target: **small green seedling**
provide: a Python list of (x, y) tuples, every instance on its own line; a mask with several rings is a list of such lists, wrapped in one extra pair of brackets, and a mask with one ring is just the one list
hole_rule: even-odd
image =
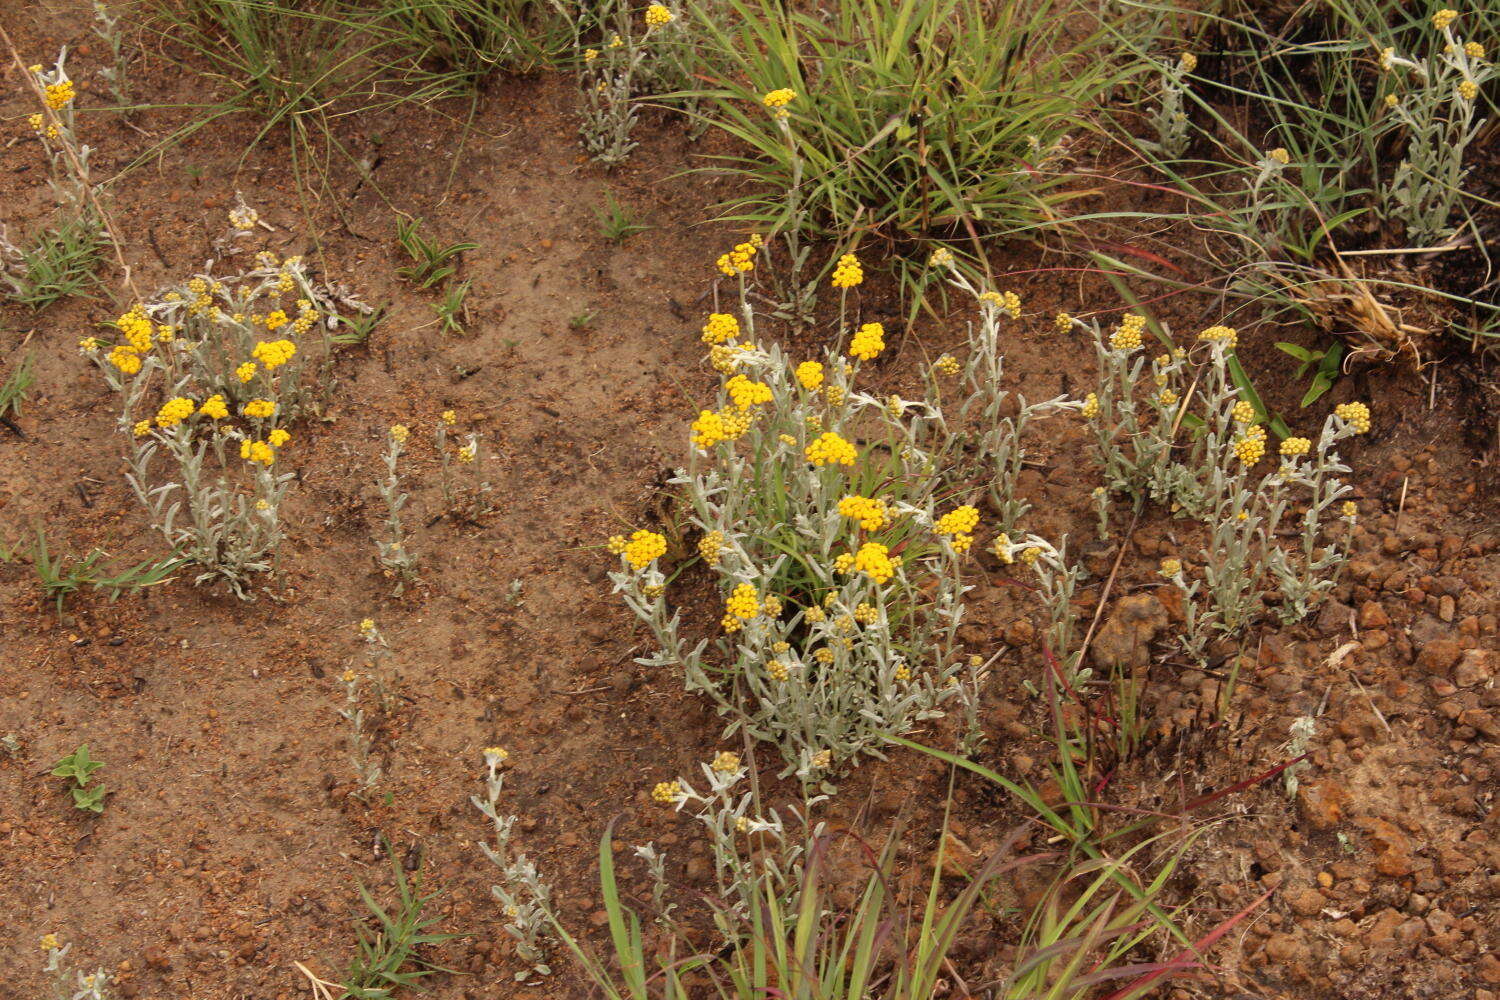
[(598, 314), (597, 310), (589, 309), (576, 314), (569, 319), (569, 328), (575, 330), (582, 330), (588, 328), (592, 323)]
[(639, 222), (632, 209), (620, 203), (611, 192), (606, 192), (606, 200), (604, 205), (594, 210), (603, 236), (611, 242), (620, 244), (631, 235), (648, 230), (652, 227)]
[(11, 418), (21, 415), (21, 405), (34, 381), (32, 369), (33, 359), (32, 354), (26, 354), (20, 361), (15, 369), (0, 387), (0, 421), (9, 424)]
[(1276, 342), (1276, 348), (1301, 362), (1295, 377), (1300, 380), (1313, 370), (1311, 382), (1299, 405), (1304, 408), (1312, 404), (1329, 390), (1340, 373), (1345, 349), (1343, 341), (1336, 341), (1324, 350), (1311, 350), (1286, 342)]
[(87, 744), (81, 744), (73, 753), (61, 759), (50, 772), (54, 776), (69, 779), (75, 784), (70, 788), (75, 808), (95, 813), (102, 813), (104, 806), (104, 798), (107, 793), (106, 787), (102, 782), (89, 787), (93, 773), (105, 766), (104, 762), (91, 758)]
[(443, 247), (419, 233), (422, 222), (418, 219), (398, 219), (396, 225), (396, 239), (413, 263), (397, 270), (400, 275), (423, 289), (429, 289), (444, 282), (456, 273), (460, 255), (464, 252), (477, 249), (479, 244), (464, 241)]
[(166, 582), (186, 560), (179, 558), (149, 560), (119, 569), (102, 566), (101, 562), (108, 554), (97, 548), (82, 558), (74, 559), (64, 556), (54, 558), (49, 550), (44, 532), (39, 528), (30, 553), (34, 569), (44, 591), (54, 600), (60, 617), (67, 597), (86, 586), (107, 591), (112, 601), (125, 592), (140, 590)]
[(460, 336), (465, 333), (465, 324), (470, 319), (466, 298), (472, 284), (471, 280), (466, 280), (458, 284), (446, 287), (442, 298), (433, 305), (442, 330), (446, 334)]

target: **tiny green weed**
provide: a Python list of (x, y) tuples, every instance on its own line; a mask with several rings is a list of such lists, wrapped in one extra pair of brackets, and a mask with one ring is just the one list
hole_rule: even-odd
[(33, 369), (33, 356), (29, 353), (22, 357), (15, 369), (0, 387), (0, 421), (13, 427), (11, 419), (21, 414), (21, 405), (34, 382)]
[(100, 564), (109, 554), (95, 547), (87, 556), (75, 559), (65, 556), (54, 557), (50, 551), (44, 531), (38, 529), (30, 554), (37, 577), (47, 596), (55, 601), (57, 611), (60, 616), (67, 598), (85, 587), (107, 591), (110, 599), (115, 600), (125, 592), (139, 590), (166, 582), (185, 561), (174, 557), (156, 560), (147, 560), (122, 569), (114, 569)]
[(89, 786), (94, 772), (105, 766), (103, 761), (92, 758), (87, 744), (81, 744), (70, 754), (59, 760), (50, 772), (52, 776), (68, 779), (72, 782), (70, 789), (75, 809), (102, 814), (104, 797), (107, 793), (106, 786), (100, 783)]
[(42, 230), (20, 245), (6, 244), (0, 236), (0, 288), (9, 299), (36, 312), (63, 298), (84, 293), (97, 283), (95, 275), (108, 244), (102, 228), (92, 216), (85, 214), (65, 219), (58, 228)]
[(446, 281), (456, 273), (461, 254), (478, 248), (478, 243), (460, 242), (444, 246), (426, 237), (420, 232), (423, 220), (402, 218), (396, 222), (396, 241), (413, 263), (398, 269), (398, 274), (421, 289), (429, 289)]
[(615, 244), (621, 244), (630, 236), (649, 230), (651, 226), (639, 222), (634, 210), (618, 201), (612, 192), (606, 192), (604, 205), (594, 209), (601, 233), (607, 240)]
[(442, 333), (461, 337), (466, 331), (465, 323), (469, 322), (470, 316), (466, 299), (472, 283), (470, 279), (457, 284), (445, 287), (441, 299), (434, 304), (434, 310), (439, 322)]
[(424, 948), (463, 936), (430, 931), (439, 919), (425, 914), (426, 908), (441, 892), (423, 894), (420, 866), (408, 877), (399, 858), (392, 856), (390, 860), (397, 895), (390, 910), (384, 909), (361, 883), (358, 892), (371, 916), (355, 923), (358, 945), (357, 954), (351, 961), (342, 984), (345, 998), (352, 1000), (387, 1000), (399, 990), (416, 984), (423, 978), (432, 974), (453, 971), (431, 963), (421, 952)]

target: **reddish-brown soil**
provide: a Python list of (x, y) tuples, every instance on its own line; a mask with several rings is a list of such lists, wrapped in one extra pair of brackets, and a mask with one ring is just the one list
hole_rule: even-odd
[[(623, 838), (667, 847), (674, 882), (700, 884), (708, 851), (692, 821), (650, 805), (645, 789), (713, 755), (721, 723), (673, 677), (635, 667), (645, 639), (607, 584), (606, 534), (656, 523), (670, 500), (660, 484), (684, 453), (686, 420), (713, 383), (698, 341), (713, 258), (730, 234), (705, 222), (721, 186), (685, 170), (699, 151), (671, 120), (646, 118), (641, 150), (612, 175), (579, 157), (569, 79), (503, 80), (485, 93), (467, 139), (447, 116), (412, 110), (374, 114), (345, 129), (355, 156), (379, 155), (370, 185), (334, 164), (332, 197), (304, 208), (281, 136), (244, 151), (258, 123), (226, 118), (120, 177), (112, 192), (126, 256), (143, 291), (202, 266), (237, 190), (270, 222), (267, 249), (313, 254), (331, 278), (392, 309), (366, 346), (341, 351), (323, 418), (304, 422), (286, 458), (299, 473), (276, 576), (253, 604), (181, 579), (115, 602), (85, 590), (57, 614), (24, 559), (0, 565), (0, 731), (20, 744), (0, 765), (0, 997), (42, 994), (38, 937), (52, 931), (75, 943), (75, 958), (113, 971), (122, 997), (281, 1000), (309, 989), (295, 963), (337, 980), (352, 953), (361, 881), (383, 898), (392, 879), (381, 838), (442, 891), (440, 929), (466, 935), (433, 953), (459, 972), (427, 981), (432, 997), (583, 996), (574, 974), (520, 987), (476, 841), (488, 832), (468, 799), (481, 786), (480, 747), (500, 743), (514, 755), (506, 796), (522, 816), (520, 839), (554, 881), (563, 916), (588, 934), (600, 924), (594, 845), (607, 822), (624, 813)], [(1215, 975), (1175, 988), (1184, 997), (1490, 998), (1500, 992), (1500, 690), (1494, 682), (1500, 564), (1491, 454), (1459, 432), (1464, 421), (1495, 424), (1493, 377), (1473, 358), (1427, 369), (1369, 368), (1341, 381), (1315, 409), (1298, 412), (1290, 361), (1269, 346), (1300, 331), (1242, 328), (1243, 356), (1269, 400), (1307, 430), (1337, 401), (1369, 399), (1376, 429), (1351, 450), (1362, 520), (1344, 583), (1307, 624), (1258, 630), (1230, 717), (1213, 714), (1221, 677), (1186, 668), (1164, 650), (1179, 611), (1153, 572), (1161, 556), (1196, 553), (1181, 523), (1150, 514), (1129, 535), (1100, 636), (1121, 646), (1124, 600), (1160, 644), (1138, 646), (1150, 727), (1143, 751), (1098, 776), (1097, 799), (1110, 808), (1169, 811), (1276, 766), (1296, 716), (1319, 717), (1299, 795), (1290, 801), (1279, 776), (1213, 802), (1167, 896), (1200, 935), (1271, 888), (1272, 896), (1218, 943)], [(113, 397), (75, 344), (123, 304), (114, 273), (96, 300), (67, 300), (38, 314), (0, 306), (2, 370), (32, 352), (37, 379), (14, 433), (0, 427), (0, 537), (15, 543), (42, 527), (55, 553), (103, 549), (122, 562), (156, 555), (158, 543), (122, 478)], [(974, 652), (1001, 655), (985, 698), (986, 766), (1046, 786), (1047, 714), (1021, 682), (1042, 676), (1038, 608), (990, 556), (980, 556), (963, 639)], [(1052, 313), (1117, 309), (1118, 295), (1067, 257), (1017, 245), (991, 262), (1027, 306), (1008, 355), (1011, 379), (1030, 398), (1088, 390), (1092, 347), (1052, 332)], [(1122, 540), (1096, 541), (1082, 426), (1069, 419), (1037, 425), (1023, 488), (1033, 503), (1032, 531), (1070, 539), (1093, 573), (1083, 597), (1090, 616)], [(925, 861), (949, 785), (947, 770), (917, 754), (866, 764), (844, 781), (832, 815), (875, 838), (912, 802), (913, 860)], [(389, 794), (369, 805), (353, 797), (338, 674), (361, 659), (357, 622), (374, 617), (395, 649), (399, 705), (374, 721)], [(463, 262), (474, 308), (466, 337), (439, 334), (428, 296), (398, 281), (392, 233), (396, 209), (422, 218), (439, 238), (479, 243)], [(373, 557), (378, 457), (387, 426), (415, 428), (408, 482), (420, 580), (397, 599)], [(471, 524), (443, 518), (430, 427), (446, 408), (489, 441), (496, 511)], [(18, 3), (0, 17), (28, 61), (68, 44), (84, 108), (108, 103), (95, 74), (100, 54), (77, 9)], [(83, 118), (101, 173), (112, 175), (186, 119), (172, 110)], [(23, 230), (46, 219), (45, 163), (25, 138), (4, 148), (0, 184), (5, 222)], [(977, 779), (959, 778), (954, 802), (961, 839), (981, 851), (1019, 820), (1011, 804)], [(896, 335), (875, 377), (899, 391), (920, 363), (961, 342), (959, 314)], [(106, 762), (107, 808), (97, 817), (74, 810), (50, 766), (81, 742)], [(615, 247), (602, 238), (594, 214), (610, 190), (654, 228)], [(1212, 302), (1177, 295), (1152, 307), (1171, 328), (1189, 334), (1217, 319)], [(187, 98), (194, 84), (147, 60), (135, 85), (159, 104)], [(14, 127), (31, 110), (14, 65), (0, 73), (0, 115)], [(861, 308), (894, 324), (900, 310), (877, 287)], [(978, 968), (999, 961), (992, 945), (971, 954)], [(918, 737), (951, 746), (949, 724)]]

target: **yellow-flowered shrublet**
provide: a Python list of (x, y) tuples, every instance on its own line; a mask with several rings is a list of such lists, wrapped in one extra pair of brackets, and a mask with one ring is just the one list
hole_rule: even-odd
[(1080, 412), (1085, 419), (1093, 419), (1098, 416), (1100, 409), (1099, 401), (1096, 393), (1088, 393), (1084, 400)]
[(155, 422), (158, 427), (169, 428), (178, 425), (193, 415), (196, 410), (196, 405), (191, 399), (184, 397), (177, 397), (163, 404), (156, 415)]
[(1308, 455), (1311, 449), (1311, 441), (1304, 437), (1288, 437), (1281, 442), (1279, 448), (1280, 455), (1288, 458)]
[(1432, 16), (1432, 24), (1435, 29), (1440, 31), (1446, 28), (1454, 22), (1459, 15), (1457, 11), (1449, 8), (1444, 8), (1435, 12)]
[(875, 531), (883, 527), (889, 519), (889, 512), (884, 499), (866, 497), (858, 495), (848, 495), (840, 500), (837, 508), (840, 515), (858, 521), (864, 530)]
[(862, 283), (864, 277), (862, 267), (856, 255), (852, 253), (845, 253), (838, 259), (831, 278), (831, 283), (834, 288), (845, 289), (857, 286)]
[(852, 338), (849, 352), (852, 356), (861, 360), (872, 360), (882, 352), (885, 346), (883, 325), (877, 322), (872, 322), (861, 325)]
[(285, 445), (290, 439), (291, 435), (287, 430), (279, 428), (271, 431), (267, 438), (268, 442), (272, 447), (279, 448)]
[(1236, 423), (1246, 424), (1254, 422), (1257, 418), (1255, 407), (1249, 402), (1245, 400), (1238, 400), (1231, 410), (1231, 417)]
[(259, 341), (252, 350), (252, 356), (258, 360), (270, 371), (290, 361), (296, 353), (297, 347), (291, 340)]
[(754, 406), (770, 402), (773, 397), (771, 388), (765, 383), (751, 380), (743, 375), (735, 375), (726, 382), (725, 388), (736, 407), (743, 412)]
[(272, 446), (265, 442), (259, 441), (246, 440), (241, 443), (240, 454), (242, 459), (268, 467), (275, 462), (275, 452)]
[(757, 251), (756, 245), (750, 242), (743, 242), (738, 244), (729, 252), (720, 256), (716, 261), (716, 267), (724, 276), (733, 277), (754, 270), (754, 256)]
[(884, 584), (893, 576), (899, 563), (890, 557), (888, 547), (880, 543), (868, 542), (860, 547), (849, 565), (849, 571), (865, 573), (878, 584)]
[(153, 338), (153, 325), (141, 306), (137, 306), (117, 319), (116, 325), (131, 348), (140, 353), (145, 353), (150, 350)]
[(651, 790), (651, 797), (657, 804), (668, 805), (676, 801), (682, 793), (681, 783), (675, 780), (656, 783)]
[(664, 5), (655, 3), (648, 6), (644, 15), (645, 24), (649, 28), (659, 28), (671, 23), (675, 18), (673, 12)]
[(724, 539), (722, 532), (718, 531), (713, 531), (703, 535), (698, 544), (698, 552), (708, 566), (716, 566), (722, 554)]
[(738, 321), (732, 314), (722, 313), (714, 313), (709, 315), (708, 319), (702, 330), (701, 341), (712, 345), (721, 344), (728, 340), (739, 337), (740, 327)]
[(1178, 559), (1169, 557), (1161, 560), (1158, 572), (1161, 577), (1168, 579), (1173, 579), (1182, 571), (1182, 562)]
[(951, 377), (956, 376), (961, 373), (962, 368), (959, 362), (951, 355), (945, 354), (938, 359), (934, 364), (934, 368), (939, 374)]
[(1341, 507), (1342, 516), (1351, 521), (1357, 519), (1358, 513), (1358, 509), (1357, 504), (1351, 500), (1349, 501), (1344, 501)]
[(228, 418), (229, 412), (225, 397), (219, 394), (213, 394), (201, 406), (198, 412), (203, 415), (215, 420)]
[(1457, 84), (1455, 93), (1459, 99), (1472, 102), (1478, 97), (1478, 87), (1474, 80), (1466, 79)]
[(1197, 56), (1193, 52), (1184, 51), (1179, 56), (1179, 65), (1183, 71), (1190, 73), (1196, 69), (1198, 62)]
[(1221, 325), (1217, 325), (1206, 329), (1199, 334), (1198, 340), (1211, 343), (1221, 343), (1226, 350), (1233, 350), (1237, 345), (1237, 331), (1233, 328)]
[(1366, 404), (1362, 402), (1351, 402), (1336, 406), (1334, 412), (1336, 417), (1350, 424), (1358, 434), (1368, 433), (1372, 426), (1370, 412)]
[(410, 430), (406, 425), (400, 424), (395, 424), (390, 427), (388, 431), (389, 437), (398, 444), (405, 444), (409, 438), (410, 434)]
[(45, 102), (47, 107), (54, 111), (60, 110), (75, 100), (76, 94), (73, 82), (68, 79), (45, 86)]
[(656, 559), (667, 552), (667, 544), (663, 535), (645, 530), (638, 530), (633, 533), (623, 549), (624, 558), (637, 570), (645, 569)]
[(1245, 428), (1242, 436), (1234, 443), (1233, 450), (1237, 458), (1247, 466), (1253, 466), (1262, 458), (1266, 450), (1266, 432), (1264, 428), (1258, 425), (1250, 425)]
[(824, 382), (824, 367), (821, 362), (808, 360), (798, 364), (795, 370), (795, 376), (803, 388), (810, 391), (816, 391)]
[(510, 756), (509, 752), (503, 748), (498, 746), (484, 747), (481, 752), (487, 766), (491, 768), (497, 768), (507, 762)]
[(258, 370), (258, 366), (253, 362), (247, 361), (238, 366), (235, 370), (235, 377), (242, 383), (247, 383), (254, 378)]
[(990, 306), (1014, 318), (1019, 318), (1021, 311), (1021, 301), (1018, 295), (1010, 290), (1003, 293), (992, 291), (987, 291), (979, 295), (979, 303)]
[(142, 362), (140, 355), (128, 346), (124, 345), (118, 345), (112, 348), (107, 357), (108, 361), (125, 375), (134, 375), (141, 370)]
[(1145, 326), (1145, 317), (1139, 314), (1126, 314), (1121, 323), (1112, 334), (1110, 340), (1110, 347), (1115, 350), (1129, 352), (1139, 349), (1143, 344), (1142, 332)]
[(150, 420), (141, 420), (134, 423), (132, 430), (134, 436), (138, 438), (144, 436), (150, 432), (152, 424)]
[(731, 594), (726, 600), (726, 613), (735, 617), (744, 620), (751, 620), (760, 616), (762, 612), (761, 600), (755, 587), (748, 583), (741, 583), (736, 586)]
[(274, 401), (267, 399), (253, 399), (243, 405), (242, 412), (245, 416), (255, 419), (268, 419), (274, 416), (278, 407)]
[(825, 432), (809, 444), (805, 450), (805, 455), (808, 461), (815, 466), (834, 465), (853, 466), (857, 457), (856, 447), (835, 432)]

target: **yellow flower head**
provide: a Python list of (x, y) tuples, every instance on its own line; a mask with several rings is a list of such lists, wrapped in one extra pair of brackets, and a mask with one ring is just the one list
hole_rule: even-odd
[(501, 747), (497, 746), (491, 746), (483, 749), (482, 754), (488, 767), (497, 767), (503, 764), (508, 760), (510, 755), (508, 751)]
[(845, 253), (839, 259), (836, 265), (832, 276), (831, 283), (834, 288), (845, 289), (857, 286), (863, 282), (862, 266), (854, 253)]
[(799, 364), (795, 370), (795, 374), (798, 381), (804, 388), (810, 391), (815, 391), (822, 385), (824, 378), (824, 367), (822, 363), (809, 360)]
[(1222, 344), (1226, 350), (1233, 350), (1237, 345), (1237, 331), (1233, 328), (1220, 325), (1208, 328), (1201, 332), (1198, 339), (1205, 342)]
[(930, 255), (928, 262), (929, 266), (936, 267), (944, 267), (951, 266), (956, 262), (952, 251), (944, 247), (940, 247)]
[(1485, 55), (1485, 49), (1483, 45), (1476, 41), (1470, 41), (1465, 43), (1463, 48), (1466, 55), (1471, 59), (1480, 60), (1484, 59)]
[(1265, 432), (1263, 428), (1257, 425), (1251, 425), (1246, 427), (1244, 434), (1233, 444), (1233, 450), (1237, 458), (1247, 466), (1253, 466), (1262, 458), (1266, 451)]
[(644, 17), (645, 22), (648, 28), (658, 28), (670, 23), (676, 18), (673, 12), (662, 4), (654, 3), (647, 7)]
[(1478, 95), (1478, 87), (1474, 80), (1466, 79), (1457, 84), (1456, 93), (1459, 98), (1466, 101), (1474, 101)]
[(297, 351), (296, 345), (292, 341), (283, 339), (282, 340), (258, 342), (252, 350), (252, 356), (259, 360), (269, 370), (274, 369), (290, 361)]
[(267, 440), (270, 445), (275, 448), (279, 448), (286, 444), (290, 439), (291, 435), (286, 429), (277, 428), (268, 435)]
[(884, 331), (882, 324), (875, 322), (870, 322), (862, 325), (855, 333), (851, 341), (850, 354), (856, 358), (863, 360), (872, 360), (884, 350), (885, 344), (883, 337)]
[(1198, 58), (1194, 53), (1183, 51), (1179, 57), (1179, 64), (1183, 71), (1190, 73), (1196, 69), (1198, 62)]
[(716, 566), (721, 556), (724, 540), (723, 532), (713, 531), (703, 535), (698, 544), (698, 551), (705, 562), (710, 566)]
[(1175, 558), (1170, 557), (1162, 560), (1158, 571), (1160, 576), (1167, 579), (1171, 579), (1178, 575), (1182, 569), (1181, 561)]
[(743, 620), (751, 620), (758, 617), (761, 613), (761, 603), (757, 590), (753, 585), (746, 583), (738, 584), (726, 602), (726, 610), (727, 614)]
[(134, 424), (132, 430), (135, 437), (142, 437), (149, 433), (151, 429), (151, 420), (140, 420)]
[(623, 549), (624, 558), (637, 570), (643, 569), (667, 551), (666, 541), (663, 535), (645, 530), (638, 530), (633, 533)]
[(1343, 517), (1352, 521), (1356, 519), (1358, 515), (1358, 509), (1357, 504), (1353, 501), (1345, 501), (1341, 506), (1341, 512)]
[(1311, 441), (1304, 437), (1288, 437), (1282, 441), (1279, 447), (1279, 454), (1284, 457), (1292, 457), (1303, 456), (1309, 453), (1311, 448)]
[(962, 367), (958, 361), (951, 355), (945, 354), (938, 359), (933, 368), (940, 374), (951, 377), (956, 376), (961, 373)]
[(869, 531), (878, 530), (886, 524), (889, 518), (889, 513), (885, 500), (877, 498), (868, 498), (858, 495), (850, 495), (842, 498), (838, 505), (838, 511), (841, 516), (858, 521), (863, 529)]
[(1121, 323), (1112, 334), (1110, 340), (1110, 347), (1116, 351), (1129, 352), (1139, 349), (1143, 344), (1142, 332), (1145, 326), (1145, 317), (1138, 314), (1126, 314)]
[(1432, 15), (1432, 24), (1435, 29), (1440, 31), (1445, 29), (1455, 21), (1459, 15), (1455, 10), (1447, 8), (1439, 10)]
[(266, 316), (264, 322), (265, 328), (269, 331), (273, 332), (278, 329), (287, 325), (290, 321), (285, 312), (278, 309)]
[(948, 513), (941, 516), (935, 523), (935, 530), (940, 534), (952, 535), (969, 534), (973, 532), (977, 526), (979, 519), (979, 512), (973, 505), (963, 505)]
[(599, 57), (599, 50), (592, 48), (587, 48), (584, 52), (584, 57), (587, 62), (591, 62)]
[(771, 388), (763, 382), (753, 381), (742, 375), (735, 375), (726, 382), (725, 388), (737, 408), (743, 412), (754, 406), (770, 402), (773, 397)]
[(139, 372), (142, 366), (142, 361), (138, 353), (128, 346), (118, 345), (112, 349), (107, 357), (109, 362), (126, 375), (133, 375)]
[(1338, 405), (1334, 411), (1336, 417), (1351, 425), (1358, 434), (1368, 433), (1371, 428), (1371, 421), (1370, 412), (1366, 404), (1362, 402), (1352, 402)]
[(1272, 160), (1282, 165), (1288, 164), (1290, 160), (1289, 152), (1284, 148), (1278, 147), (1272, 149), (1267, 152), (1267, 156)]
[(854, 571), (865, 573), (878, 584), (885, 584), (894, 573), (896, 564), (889, 555), (888, 547), (880, 543), (868, 542), (863, 544), (855, 555), (852, 565)]
[(805, 453), (807, 460), (814, 465), (819, 467), (831, 464), (852, 466), (857, 458), (857, 450), (852, 444), (834, 432), (825, 432), (807, 446)]
[(722, 774), (734, 772), (740, 768), (741, 762), (739, 755), (729, 751), (722, 751), (717, 753), (711, 765), (711, 770)]
[(1245, 400), (1238, 400), (1231, 411), (1232, 420), (1244, 424), (1252, 423), (1257, 417), (1255, 407), (1249, 402)]
[(242, 409), (243, 414), (254, 419), (268, 419), (276, 414), (277, 405), (274, 401), (267, 399), (253, 399), (245, 404)]
[(238, 366), (235, 371), (235, 375), (241, 383), (246, 383), (255, 377), (259, 367), (253, 362), (247, 361)]
[(450, 409), (442, 412), (440, 418), (443, 425), (452, 427), (456, 424), (456, 412)]
[(737, 319), (731, 314), (723, 313), (714, 313), (709, 315), (707, 322), (702, 329), (702, 342), (713, 345), (721, 344), (731, 339), (739, 337), (740, 329)]
[(177, 397), (163, 404), (156, 417), (157, 426), (167, 428), (175, 426), (192, 416), (196, 409), (194, 402), (186, 397)]
[(766, 93), (762, 98), (764, 106), (774, 109), (783, 109), (796, 98), (797, 94), (789, 88), (779, 88)]
[(1096, 393), (1089, 393), (1085, 398), (1080, 411), (1081, 415), (1086, 419), (1093, 419), (1098, 416), (1101, 407)]
[(409, 439), (410, 431), (406, 425), (400, 424), (395, 424), (390, 427), (388, 433), (390, 438), (398, 444), (404, 444)]
[(240, 455), (242, 459), (268, 467), (274, 463), (275, 459), (274, 449), (267, 442), (246, 440), (241, 443)]
[(679, 781), (659, 782), (651, 789), (651, 798), (659, 804), (667, 805), (675, 802), (682, 793), (680, 782)]
[(229, 413), (224, 396), (216, 394), (209, 397), (202, 405), (199, 410), (200, 414), (216, 420), (228, 417)]
[(45, 102), (48, 108), (55, 111), (60, 110), (74, 101), (76, 94), (72, 81), (64, 80), (59, 82), (47, 85), (45, 89)]

